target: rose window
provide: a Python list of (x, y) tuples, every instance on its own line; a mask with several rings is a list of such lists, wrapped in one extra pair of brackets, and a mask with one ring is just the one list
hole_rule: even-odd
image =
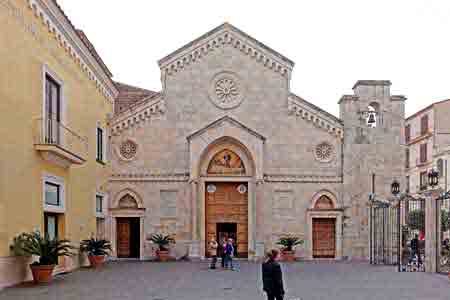
[(219, 80), (216, 84), (216, 94), (218, 99), (223, 103), (228, 104), (226, 103), (231, 103), (236, 100), (239, 95), (239, 92), (237, 84), (235, 83), (233, 79), (227, 78), (226, 78)]
[(238, 76), (234, 73), (226, 71), (224, 71), (217, 74), (213, 78), (210, 86), (209, 91), (210, 100), (217, 106), (222, 109), (230, 109), (238, 106), (243, 100), (243, 86)]
[(128, 140), (128, 141), (123, 142), (120, 147), (120, 155), (125, 159), (129, 160), (135, 157), (135, 156), (137, 152), (137, 144), (132, 141)]
[(333, 158), (333, 154), (334, 150), (333, 151), (333, 146), (328, 143), (324, 142), (316, 146), (315, 150), (315, 154), (316, 158), (320, 161), (329, 161)]

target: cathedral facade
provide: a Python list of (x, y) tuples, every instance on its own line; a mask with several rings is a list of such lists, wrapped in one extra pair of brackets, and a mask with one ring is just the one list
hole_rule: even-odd
[(174, 234), (177, 242), (172, 254), (178, 256), (207, 257), (206, 244), (212, 238), (232, 237), (236, 242), (239, 257), (260, 258), (268, 248), (275, 247), (280, 235), (293, 234), (306, 241), (296, 252), (297, 258), (367, 259), (369, 251), (369, 234), (368, 199), (371, 193), (383, 199), (390, 199), (390, 182), (395, 179), (401, 182), (404, 177), (404, 115), (405, 97), (391, 94), (389, 80), (360, 80), (353, 87), (354, 95), (345, 95), (339, 100), (340, 118), (328, 113), (290, 91), (290, 80), (294, 65), (292, 61), (226, 22), (160, 60), (162, 92), (153, 92), (122, 84), (117, 84), (119, 91), (114, 116), (109, 120), (111, 176), (108, 185), (108, 211), (105, 235), (113, 242), (114, 256), (121, 257), (150, 258), (153, 254), (150, 236), (155, 233)]

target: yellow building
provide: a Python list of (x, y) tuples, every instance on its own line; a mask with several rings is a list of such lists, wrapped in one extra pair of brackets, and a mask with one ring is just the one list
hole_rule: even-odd
[[(106, 129), (108, 117), (113, 112), (113, 100), (117, 94), (117, 90), (111, 78), (111, 74), (83, 32), (77, 30), (54, 0), (0, 0), (0, 135), (2, 139), (0, 149), (0, 287), (20, 282), (29, 276), (25, 260), (11, 255), (9, 247), (14, 236), (22, 232), (36, 230), (71, 240), (76, 246), (81, 239), (104, 232), (105, 223), (101, 220), (107, 204), (105, 186), (109, 172)], [(68, 270), (77, 267), (79, 258), (63, 259), (57, 270)]]

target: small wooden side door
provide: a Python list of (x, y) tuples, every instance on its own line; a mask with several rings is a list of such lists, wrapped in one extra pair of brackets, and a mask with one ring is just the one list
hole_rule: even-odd
[(336, 245), (335, 234), (335, 219), (329, 218), (313, 218), (313, 258), (334, 258), (336, 254), (335, 243)]
[(131, 230), (130, 221), (131, 220), (123, 218), (125, 219), (118, 218), (117, 221), (117, 256), (120, 257), (130, 257), (130, 240)]

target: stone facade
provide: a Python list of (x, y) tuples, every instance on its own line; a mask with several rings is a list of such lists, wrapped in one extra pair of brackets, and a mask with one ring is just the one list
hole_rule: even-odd
[[(305, 239), (305, 245), (298, 248), (297, 257), (313, 259), (313, 236), (312, 225), (314, 218), (335, 218), (335, 258), (366, 258), (368, 254), (368, 234), (367, 199), (371, 190), (371, 173), (376, 174), (375, 189), (379, 197), (387, 197), (392, 178), (404, 178), (403, 128), (404, 124), (404, 97), (391, 95), (389, 81), (358, 81), (354, 88), (354, 95), (344, 96), (340, 101), (341, 117), (337, 118), (292, 93), (289, 88), (293, 62), (229, 24), (223, 24), (159, 61), (163, 89), (114, 116), (110, 123), (112, 176), (109, 185), (110, 213), (108, 231), (117, 255), (115, 220), (117, 216), (140, 217), (140, 259), (152, 257), (151, 244), (146, 241), (150, 234), (161, 231), (176, 234), (177, 242), (176, 254), (205, 257), (205, 188), (207, 183), (222, 182), (244, 182), (248, 184), (248, 257), (261, 257), (269, 247), (274, 247), (278, 238), (283, 234), (292, 233)], [(245, 173), (238, 176), (213, 176), (206, 171), (213, 156), (225, 149), (231, 150), (239, 156), (245, 167)], [(368, 105), (376, 106), (377, 127), (367, 127)], [(134, 209), (119, 206), (120, 198), (129, 194), (139, 203)], [(317, 208), (316, 201), (325, 194), (331, 201), (333, 207)]]

